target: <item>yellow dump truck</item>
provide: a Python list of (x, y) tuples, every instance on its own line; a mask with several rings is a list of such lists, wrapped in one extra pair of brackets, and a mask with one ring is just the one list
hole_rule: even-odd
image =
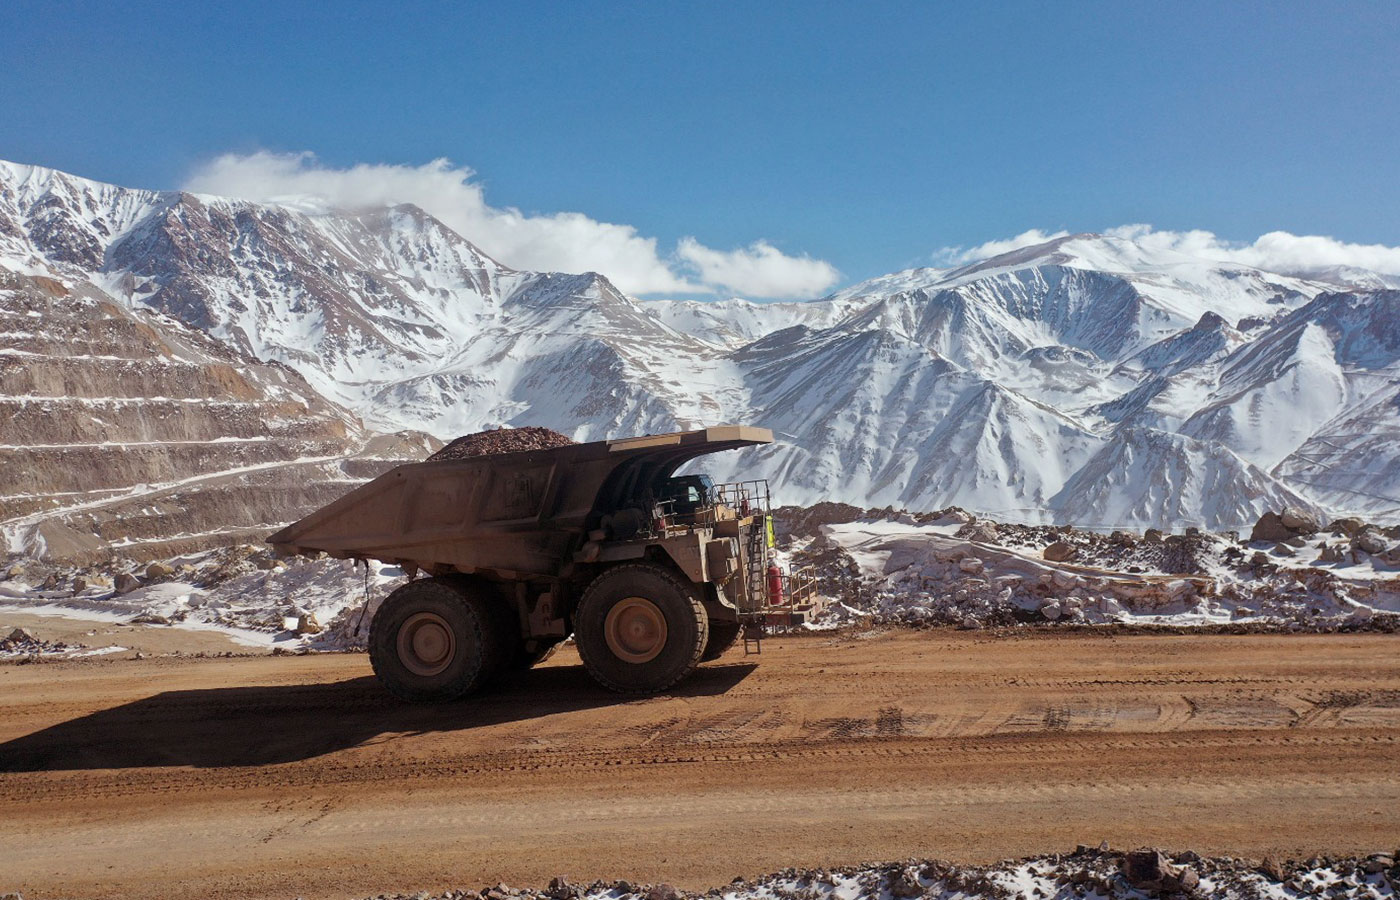
[(703, 455), (772, 442), (770, 430), (745, 426), (720, 426), (699, 430), (402, 465), (269, 537), (268, 542), (281, 554), (324, 552), (338, 558), (373, 559), (402, 566), (410, 580), (386, 597), (370, 623), (369, 652), (375, 673), (388, 690), (408, 700), (447, 700), (470, 692), (505, 670), (531, 666), (572, 633), (587, 671), (603, 686), (626, 693), (652, 693), (668, 688), (733, 645), (747, 622), (761, 623), (770, 605), (771, 528), (769, 488), (764, 480), (717, 485), (704, 475), (676, 475), (684, 464)]

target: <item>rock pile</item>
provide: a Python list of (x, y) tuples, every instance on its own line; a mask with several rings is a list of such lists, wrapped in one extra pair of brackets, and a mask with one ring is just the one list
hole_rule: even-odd
[(519, 889), (500, 884), (478, 890), (454, 890), (435, 895), (381, 895), (375, 900), (700, 900), (889, 900), (980, 898), (1098, 897), (1103, 898), (1183, 897), (1248, 898), (1298, 896), (1365, 898), (1394, 895), (1400, 887), (1400, 871), (1391, 852), (1339, 859), (1325, 858), (1285, 862), (1202, 857), (1190, 850), (1174, 854), (1150, 847), (1126, 853), (1110, 850), (1106, 842), (1097, 848), (1081, 846), (1069, 854), (1051, 854), (978, 866), (964, 866), (937, 860), (913, 860), (826, 869), (786, 869), (751, 881), (741, 878), (703, 893), (682, 891), (668, 884), (651, 885), (620, 881), (571, 882), (559, 876), (544, 889)]
[(958, 509), (916, 515), (901, 511), (855, 509), (829, 504), (808, 510), (779, 509), (779, 541), (793, 567), (813, 565), (820, 593), (835, 600), (825, 624), (857, 623), (975, 628), (1021, 624), (1093, 625), (1108, 624), (1159, 627), (1203, 626), (1234, 631), (1400, 631), (1400, 578), (1389, 573), (1400, 564), (1400, 546), (1391, 546), (1389, 534), (1400, 530), (1347, 520), (1322, 528), (1297, 509), (1266, 515), (1261, 529), (1290, 529), (1287, 543), (1241, 541), (1237, 532), (1211, 533), (1189, 527), (1184, 534), (1117, 531), (1106, 534), (1064, 526), (1030, 526), (979, 519)]
[(1255, 524), (1250, 535), (1250, 541), (1284, 542), (1296, 537), (1313, 535), (1321, 529), (1321, 523), (1311, 514), (1294, 506), (1284, 509), (1281, 513), (1265, 512)]
[[(917, 514), (889, 509), (869, 510), (833, 503), (775, 510), (777, 536), (786, 567), (814, 566), (819, 593), (833, 602), (824, 625), (859, 624), (976, 628), (1027, 625), (1203, 626), (1234, 631), (1398, 631), (1400, 621), (1400, 529), (1343, 518), (1305, 537), (1299, 516), (1270, 513), (1267, 521), (1298, 532), (1282, 542), (1242, 542), (1235, 533), (1091, 532), (1066, 526), (1030, 526), (983, 520), (957, 507)], [(265, 546), (235, 545), (157, 562), (120, 558), (84, 565), (12, 557), (0, 565), (0, 591), (10, 605), (60, 605), (154, 624), (230, 628), (264, 633), (282, 644), (337, 650), (361, 647), (376, 605), (404, 576), (398, 567), (374, 563), (369, 586), (364, 568), (323, 555), (278, 559)], [(482, 433), (509, 442), (520, 436), (554, 446), (568, 439), (541, 428)]]
[[(373, 563), (368, 567), (324, 556), (276, 558), (266, 546), (237, 545), (142, 566), (129, 559), (117, 559), (84, 567), (27, 558), (0, 570), (0, 594), (8, 605), (61, 606), (81, 615), (118, 616), (124, 623), (237, 630), (243, 639), (263, 640), (253, 633), (265, 634), (267, 643), (327, 650), (352, 649), (363, 646), (374, 606), (404, 577), (399, 567)], [(363, 612), (367, 596), (373, 601), (369, 615)]]
[(528, 426), (520, 428), (505, 428), (479, 432), (458, 437), (428, 457), (428, 461), (451, 460), (477, 456), (545, 449), (571, 445), (575, 443), (571, 438), (547, 428), (535, 426)]
[(72, 646), (62, 642), (52, 642), (43, 640), (26, 628), (14, 628), (0, 643), (0, 659), (17, 660), (24, 661), (37, 659), (44, 656), (63, 655), (83, 648), (79, 646)]

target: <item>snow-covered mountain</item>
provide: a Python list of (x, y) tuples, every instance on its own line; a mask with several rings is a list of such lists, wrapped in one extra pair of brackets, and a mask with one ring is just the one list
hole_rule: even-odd
[(1124, 238), (1077, 234), (956, 269), (917, 269), (876, 278), (820, 300), (797, 303), (636, 301), (601, 277), (512, 271), (415, 206), (349, 211), (117, 188), (36, 167), (0, 163), (0, 267), (71, 281), (92, 281), (127, 305), (173, 315), (260, 359), (285, 363), (377, 430), (423, 429), (443, 438), (497, 424), (548, 425), (583, 440), (737, 420), (773, 427), (778, 444), (708, 461), (715, 476), (768, 476), (785, 502), (839, 501), (920, 508), (957, 504), (1006, 519), (1073, 521), (1080, 524), (1241, 526), (1267, 508), (1290, 504), (1385, 517), (1400, 514), (1400, 294), (1383, 275), (1339, 268), (1301, 278), (1149, 248)]

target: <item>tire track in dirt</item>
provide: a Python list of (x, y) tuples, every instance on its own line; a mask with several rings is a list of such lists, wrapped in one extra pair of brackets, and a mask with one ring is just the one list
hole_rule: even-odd
[(0, 667), (0, 853), (25, 896), (368, 896), (385, 890), (508, 881), (546, 882), (553, 874), (669, 880), (697, 888), (792, 864), (827, 865), (916, 854), (977, 861), (1098, 841), (1164, 843), (1237, 856), (1269, 852), (1371, 852), (1375, 841), (1400, 831), (1400, 644), (1391, 636), (1020, 637), (1001, 640), (936, 632), (860, 639), (784, 638), (768, 642), (757, 664), (732, 654), (665, 698), (623, 699), (594, 689), (569, 655), (475, 700), (437, 707), (407, 707), (382, 695), (357, 656)]

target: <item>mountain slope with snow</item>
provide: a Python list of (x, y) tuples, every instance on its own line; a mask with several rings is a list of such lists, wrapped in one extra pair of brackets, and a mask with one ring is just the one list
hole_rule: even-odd
[(373, 430), (423, 429), (443, 438), (500, 424), (547, 425), (583, 440), (736, 421), (772, 426), (777, 444), (705, 461), (716, 477), (769, 477), (784, 502), (838, 501), (923, 508), (956, 504), (1008, 519), (1086, 524), (1235, 527), (1282, 502), (1314, 505), (1330, 513), (1397, 514), (1393, 476), (1400, 471), (1396, 297), (1388, 275), (1337, 269), (1307, 279), (1150, 248), (1123, 237), (1072, 235), (958, 268), (908, 270), (863, 282), (824, 299), (795, 303), (639, 301), (622, 294), (603, 276), (512, 271), (415, 206), (336, 211), (308, 201), (279, 206), (182, 193), (127, 190), (36, 167), (0, 163), (0, 263), (17, 271), (97, 284), (130, 308), (166, 313), (256, 358), (290, 365), (327, 398), (356, 411)]

